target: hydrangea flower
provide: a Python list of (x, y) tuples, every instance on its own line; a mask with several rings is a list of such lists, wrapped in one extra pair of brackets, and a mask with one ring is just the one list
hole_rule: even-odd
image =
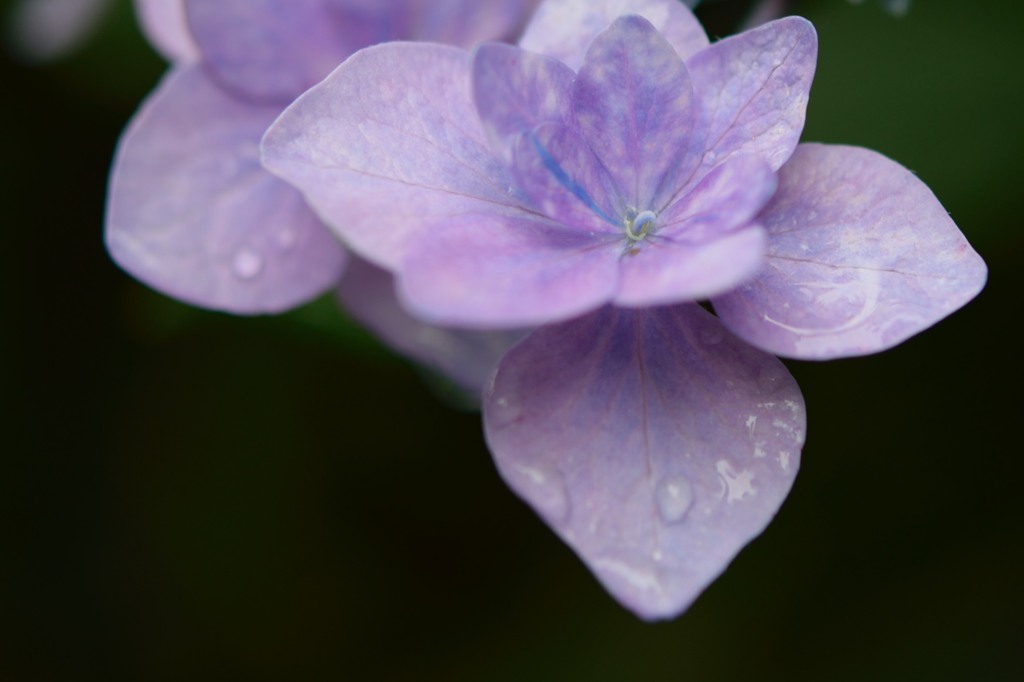
[(336, 285), (346, 261), (345, 251), (294, 189), (262, 170), (257, 147), (266, 128), (290, 102), (356, 50), (376, 42), (398, 38), (443, 41), (467, 47), (485, 39), (514, 37), (535, 4), (535, 0), (445, 0), (426, 3), (419, 0), (136, 0), (140, 21), (153, 44), (174, 66), (132, 120), (122, 138), (111, 175), (105, 233), (108, 250), (118, 264), (141, 281), (173, 297), (199, 306), (239, 313), (279, 312), (304, 302)]
[(111, 0), (15, 0), (6, 9), (8, 39), (17, 53), (28, 60), (42, 62), (61, 58), (81, 47), (95, 33), (111, 5)]
[[(679, 614), (773, 516), (793, 483), (805, 434), (805, 410), (798, 386), (775, 355), (822, 359), (878, 352), (931, 325), (975, 296), (985, 282), (985, 266), (924, 184), (895, 162), (866, 149), (799, 143), (816, 57), (816, 33), (806, 20), (790, 17), (711, 44), (689, 9), (672, 0), (545, 0), (517, 46), (485, 44), (471, 52), (442, 45), (390, 44), (363, 49), (293, 104), (263, 138), (263, 164), (302, 191), (312, 207), (357, 253), (395, 274), (401, 300), (412, 313), (432, 323), (479, 328), (543, 325), (504, 355), (483, 403), (486, 436), (502, 476), (578, 554), (611, 593), (642, 618), (666, 618)], [(710, 298), (718, 317), (695, 302)]]

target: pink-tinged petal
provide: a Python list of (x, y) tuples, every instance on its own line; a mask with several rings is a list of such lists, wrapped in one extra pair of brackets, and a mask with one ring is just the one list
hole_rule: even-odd
[(669, 183), (671, 192), (675, 187), (670, 178), (682, 173), (686, 178), (703, 156), (703, 140), (692, 134), (695, 128), (693, 94), (686, 68), (674, 50), (647, 20), (638, 16), (627, 16), (618, 19), (594, 39), (576, 80), (573, 97), (574, 113), (584, 138), (613, 178), (620, 193), (628, 205), (639, 211), (656, 208), (655, 199), (663, 183)]
[(514, 150), (514, 167), (517, 186), (528, 198), (535, 208), (566, 226), (583, 230), (621, 236), (622, 223), (614, 217), (623, 215), (622, 202), (615, 193), (613, 181), (581, 136), (574, 128), (561, 124), (546, 124), (520, 135)]
[(525, 336), (527, 330), (496, 330), (480, 331), (436, 326), (421, 321), (411, 316), (399, 303), (395, 293), (395, 280), (389, 273), (361, 259), (353, 258), (346, 270), (338, 289), (339, 298), (345, 310), (396, 351), (444, 374), (469, 393), (479, 397), (492, 378), (499, 360), (508, 349)]
[(474, 53), (472, 66), (473, 92), (479, 116), (495, 150), (507, 159), (511, 159), (511, 149), (519, 134), (546, 122), (566, 123), (572, 121), (571, 106), (572, 84), (576, 74), (561, 62), (552, 58), (524, 51), (513, 46), (495, 43), (488, 43), (480, 46)]
[(159, 291), (195, 305), (238, 313), (279, 312), (304, 302), (332, 287), (341, 274), (346, 254), (326, 228), (308, 209), (299, 193), (262, 169), (258, 156), (259, 137), (278, 113), (275, 107), (256, 107), (239, 102), (222, 92), (197, 65), (173, 70), (143, 105), (121, 139), (110, 184), (106, 221), (106, 244), (114, 260), (131, 274)]
[(361, 45), (352, 45), (338, 28), (339, 19), (324, 0), (184, 0), (191, 31), (206, 66), (217, 80), (240, 96), (285, 104), (319, 81)]
[(263, 139), (264, 166), (299, 188), (316, 211), (358, 254), (393, 271), (405, 255), (408, 242), (428, 225), (468, 211), (526, 211), (520, 207), (509, 169), (489, 147), (470, 92), (469, 54), (457, 48), (427, 43), (388, 43), (360, 51), (286, 110)]
[(754, 349), (727, 333), (715, 318), (695, 304), (633, 311), (607, 307), (577, 320), (539, 329), (505, 354), (484, 404), (485, 433), (502, 477), (576, 551), (601, 582), (626, 607), (645, 619), (671, 618), (681, 613), (748, 543), (766, 527), (787, 495), (797, 472), (805, 427), (804, 404), (796, 383), (777, 359)]
[(788, 159), (797, 145), (804, 123), (809, 92), (815, 69), (818, 40), (812, 24), (801, 17), (788, 17), (720, 41), (690, 58), (686, 63), (707, 127), (707, 162), (718, 164), (738, 152), (762, 156), (776, 171)]
[(538, 0), (398, 0), (325, 0), (336, 12), (343, 31), (354, 40), (366, 45), (392, 40), (408, 40), (440, 42), (467, 48), (485, 40), (511, 40), (517, 37)]
[(939, 321), (972, 299), (983, 287), (988, 270), (929, 189), (918, 178), (895, 162), (867, 149), (814, 144), (802, 144), (779, 173), (780, 185), (775, 197), (759, 217), (770, 231), (767, 264), (755, 279), (713, 302), (724, 323), (744, 339), (777, 355), (804, 359), (825, 359), (874, 353), (893, 346)]
[(184, 61), (196, 61), (199, 57), (199, 50), (192, 37), (186, 17), (184, 0), (135, 0), (134, 6), (138, 20), (148, 40), (163, 57), (171, 62)]
[(621, 263), (621, 280), (614, 302), (621, 306), (638, 307), (699, 300), (726, 292), (755, 275), (763, 265), (767, 241), (765, 230), (758, 224), (749, 224), (705, 243), (695, 244), (670, 238), (649, 237), (650, 243), (624, 256)]
[(604, 237), (570, 229), (539, 217), (525, 218), (491, 210), (484, 213), (466, 213), (432, 225), (402, 265), (398, 285), (400, 300), (416, 316), (435, 324), (473, 328), (501, 328), (530, 327), (576, 316), (609, 301), (617, 284), (617, 249)]
[(709, 43), (703, 28), (693, 14), (677, 0), (546, 0), (538, 8), (519, 43), (522, 48), (554, 57), (564, 62), (572, 68), (578, 70), (593, 39), (616, 19), (627, 14), (643, 16), (661, 33), (683, 59), (707, 47)]

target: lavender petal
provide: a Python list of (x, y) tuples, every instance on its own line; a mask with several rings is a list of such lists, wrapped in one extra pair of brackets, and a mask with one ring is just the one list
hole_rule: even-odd
[(817, 50), (816, 33), (811, 23), (801, 17), (788, 17), (720, 41), (690, 58), (686, 62), (707, 126), (707, 162), (720, 163), (736, 153), (748, 153), (762, 156), (776, 171), (789, 157), (797, 145), (804, 122), (809, 92), (815, 69)]
[(220, 83), (238, 95), (260, 101), (286, 104), (327, 75), (351, 53), (363, 45), (350, 43), (338, 28), (339, 22), (324, 0), (185, 0), (189, 24), (206, 66)]
[(219, 89), (197, 65), (173, 69), (136, 115), (121, 140), (110, 184), (105, 237), (111, 256), (129, 273), (156, 289), (195, 305), (238, 313), (277, 312), (298, 305), (330, 288), (340, 276), (346, 254), (321, 222), (307, 208), (300, 194), (263, 170), (258, 159), (258, 140), (277, 113), (277, 107), (257, 107), (238, 102)]
[(442, 373), (472, 395), (479, 397), (492, 378), (500, 358), (511, 346), (526, 335), (527, 330), (495, 330), (481, 331), (431, 325), (412, 317), (399, 303), (395, 293), (395, 279), (389, 273), (361, 259), (353, 258), (346, 269), (338, 288), (339, 299), (347, 312), (398, 352)]
[(150, 44), (169, 62), (194, 61), (199, 59), (199, 50), (193, 39), (186, 19), (185, 0), (135, 0), (134, 4), (137, 18)]
[(541, 218), (490, 210), (483, 213), (468, 212), (429, 226), (401, 266), (399, 280), (399, 299), (416, 316), (434, 324), (472, 328), (504, 328), (529, 327), (575, 316), (609, 301), (617, 284), (618, 253), (607, 241), (613, 237), (594, 235)]
[(884, 350), (929, 327), (971, 300), (983, 287), (988, 270), (929, 189), (907, 169), (875, 152), (859, 148), (803, 143), (779, 173), (780, 185), (776, 195), (760, 216), (770, 233), (766, 266), (757, 277), (740, 288), (713, 301), (716, 310), (729, 329), (756, 346), (782, 356), (807, 359), (826, 359), (867, 354)]
[(584, 138), (613, 178), (626, 203), (638, 211), (656, 208), (656, 196), (665, 182), (673, 192), (675, 187), (670, 178), (678, 174), (688, 176), (703, 156), (704, 140), (696, 128), (693, 94), (686, 68), (671, 46), (645, 18), (637, 16), (626, 16), (618, 19), (594, 39), (578, 74), (573, 95), (574, 112)]
[(508, 484), (572, 547), (615, 598), (645, 620), (678, 616), (771, 520), (794, 482), (804, 438), (805, 410), (798, 387), (779, 360), (750, 347), (728, 334), (717, 320), (695, 304), (635, 311), (607, 307), (582, 318), (536, 331), (505, 355), (484, 404), (485, 433), (500, 472)]
[(645, 17), (668, 41), (683, 60), (708, 46), (708, 40), (703, 28), (690, 11), (676, 0), (547, 0), (538, 8), (519, 43), (522, 48), (554, 57), (564, 62), (574, 70), (578, 70), (593, 39), (616, 19), (628, 13)]
[(509, 169), (490, 148), (471, 95), (469, 54), (457, 48), (425, 43), (388, 43), (360, 51), (286, 110), (263, 139), (264, 166), (301, 190), (315, 211), (360, 255), (392, 271), (407, 253), (409, 243), (430, 225), (470, 211), (504, 211), (529, 215), (517, 197)]
[(513, 46), (495, 43), (487, 43), (478, 47), (473, 56), (472, 72), (474, 97), (479, 115), (495, 150), (505, 158), (510, 159), (514, 143), (519, 134), (546, 122), (567, 123), (572, 120), (571, 107), (572, 83), (576, 74), (558, 60), (522, 50)]

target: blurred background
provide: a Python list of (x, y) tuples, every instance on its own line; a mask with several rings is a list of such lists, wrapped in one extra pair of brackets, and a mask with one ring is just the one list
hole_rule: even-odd
[[(106, 256), (101, 239), (106, 177), (118, 132), (166, 67), (138, 34), (128, 0), (116, 0), (90, 40), (62, 60), (36, 64), (15, 49), (8, 26), (2, 59), (2, 205), (7, 246), (3, 250), (3, 428), (0, 492), (0, 680), (179, 679), (209, 675), (229, 679), (590, 680), (1023, 680), (1024, 613), (1024, 459), (1020, 445), (1022, 366), (1019, 338), (1024, 249), (1021, 215), (1024, 5), (1015, 1), (915, 0), (908, 14), (895, 18), (878, 3), (820, 0), (792, 5), (818, 27), (821, 52), (804, 139), (872, 146), (913, 170), (931, 187), (990, 266), (990, 283), (977, 300), (933, 329), (879, 356), (821, 364), (789, 362), (809, 404), (808, 440), (797, 485), (774, 523), (684, 615), (671, 623), (643, 624), (608, 597), (579, 561), (500, 481), (481, 438), (479, 415), (446, 406), (420, 371), (378, 346), (340, 314), (329, 296), (285, 317), (239, 318), (192, 309), (153, 292), (124, 275)], [(727, 0), (701, 8), (713, 36), (731, 33), (745, 3)]]

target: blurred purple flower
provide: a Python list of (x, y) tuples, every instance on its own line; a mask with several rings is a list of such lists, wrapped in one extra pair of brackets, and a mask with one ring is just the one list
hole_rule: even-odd
[(111, 4), (111, 0), (15, 0), (6, 11), (8, 39), (17, 54), (30, 61), (43, 62), (63, 57), (82, 46), (98, 29)]
[[(362, 51), (292, 105), (263, 139), (264, 165), (302, 190), (310, 204), (356, 252), (396, 274), (401, 300), (415, 314), (431, 322), (484, 328), (547, 324), (506, 353), (484, 401), (488, 442), (504, 479), (571, 545), (617, 599), (645, 619), (672, 617), (682, 611), (774, 515), (793, 482), (805, 433), (804, 405), (796, 383), (773, 354), (819, 360), (882, 351), (934, 323), (971, 299), (984, 284), (986, 268), (928, 189), (908, 171), (873, 151), (847, 147), (798, 143), (816, 59), (816, 33), (807, 21), (790, 17), (712, 44), (689, 10), (672, 0), (546, 0), (516, 47), (486, 43), (472, 52), (434, 44), (389, 44)], [(693, 303), (710, 296), (718, 318)]]
[(467, 47), (481, 40), (515, 37), (536, 0), (214, 0), (137, 0), (136, 8), (149, 40), (174, 66), (143, 105), (122, 136), (111, 176), (105, 234), (108, 251), (122, 268), (152, 287), (191, 304), (238, 313), (278, 312), (302, 303), (336, 285), (347, 258), (344, 250), (304, 202), (299, 193), (262, 169), (257, 148), (262, 134), (284, 107), (356, 50), (379, 41), (399, 38), (444, 41)]

